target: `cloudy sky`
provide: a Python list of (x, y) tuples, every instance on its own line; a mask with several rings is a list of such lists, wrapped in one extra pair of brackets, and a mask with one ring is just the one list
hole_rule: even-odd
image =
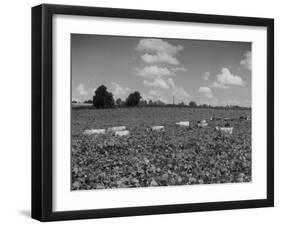
[(105, 36), (97, 35), (71, 34), (72, 65), (72, 99), (82, 101), (92, 98), (94, 92), (97, 87), (103, 84), (113, 93), (116, 100), (118, 98), (125, 99), (131, 91), (139, 91), (144, 99), (160, 100), (171, 104), (174, 96), (176, 103), (183, 102), (187, 103), (192, 100), (202, 104), (223, 105), (229, 104), (234, 105), (251, 106), (251, 43), (174, 39), (161, 39), (137, 37)]

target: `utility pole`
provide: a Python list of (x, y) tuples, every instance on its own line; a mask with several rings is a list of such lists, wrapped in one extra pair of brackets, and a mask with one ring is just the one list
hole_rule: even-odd
[(173, 105), (175, 105), (174, 96), (173, 94)]

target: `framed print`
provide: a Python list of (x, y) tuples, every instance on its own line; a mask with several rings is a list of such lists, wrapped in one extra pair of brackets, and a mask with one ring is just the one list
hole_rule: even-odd
[(32, 8), (32, 217), (41, 221), (48, 221), (174, 213), (185, 212), (267, 207), (274, 206), (274, 19), (120, 9), (42, 4)]

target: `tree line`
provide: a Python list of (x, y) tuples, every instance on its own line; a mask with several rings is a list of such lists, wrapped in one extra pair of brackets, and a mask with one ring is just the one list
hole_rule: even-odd
[[(101, 85), (95, 90), (95, 94), (92, 99), (91, 99), (84, 101), (84, 103), (91, 104), (95, 108), (99, 108), (97, 109), (103, 108), (124, 107), (147, 106), (168, 106), (166, 107), (173, 106), (185, 107), (196, 108), (219, 108), (242, 109), (249, 109), (249, 108), (236, 105), (219, 106), (215, 106), (204, 104), (198, 104), (194, 101), (190, 101), (187, 105), (183, 102), (181, 102), (177, 104), (167, 104), (159, 100), (154, 101), (150, 100), (149, 101), (145, 100), (142, 99), (140, 92), (136, 91), (129, 94), (127, 98), (124, 101), (120, 98), (114, 100), (113, 94), (107, 90), (107, 86)], [(77, 103), (76, 101), (72, 101), (72, 103)]]
[[(111, 108), (115, 106), (115, 105), (119, 106), (124, 105), (128, 107), (138, 106), (142, 97), (138, 91), (136, 91), (132, 93), (130, 93), (124, 102), (119, 98), (115, 101), (111, 92), (107, 91), (107, 87), (103, 85), (101, 85), (96, 89), (95, 94), (92, 101), (93, 107), (98, 108)], [(88, 104), (90, 101), (89, 99)]]

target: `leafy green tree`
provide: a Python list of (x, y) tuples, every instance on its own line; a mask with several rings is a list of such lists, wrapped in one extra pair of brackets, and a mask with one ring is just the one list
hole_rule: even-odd
[(93, 96), (93, 106), (97, 108), (107, 108), (114, 107), (114, 102), (113, 95), (112, 93), (107, 91), (107, 87), (103, 85), (102, 85), (98, 87), (95, 92), (95, 96)]

